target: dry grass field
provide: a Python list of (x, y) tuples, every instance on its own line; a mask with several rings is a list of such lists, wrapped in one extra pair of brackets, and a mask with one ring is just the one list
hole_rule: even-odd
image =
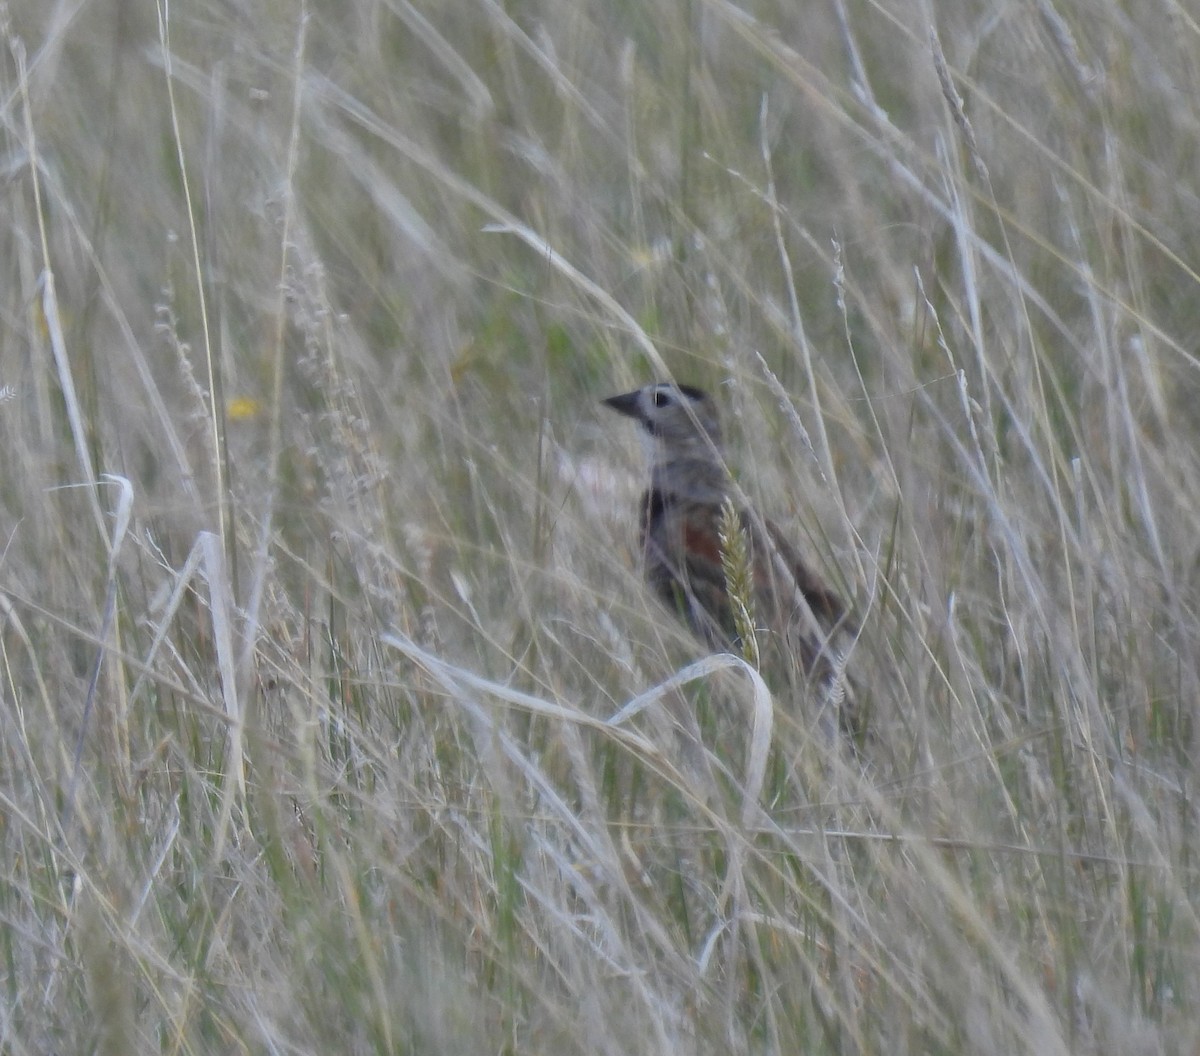
[[(910, 3), (905, 0), (18, 0), (0, 5), (0, 1046), (5, 1053), (856, 1054), (1171, 1054), (1200, 1052), (1200, 728), (1200, 279), (1200, 22), (1181, 0)], [(639, 579), (634, 505), (645, 474), (634, 428), (600, 406), (602, 397), (669, 376), (719, 395), (738, 483), (849, 600), (862, 629), (849, 662), (870, 719), (860, 750), (815, 737), (808, 702), (776, 694), (737, 658), (706, 654)]]

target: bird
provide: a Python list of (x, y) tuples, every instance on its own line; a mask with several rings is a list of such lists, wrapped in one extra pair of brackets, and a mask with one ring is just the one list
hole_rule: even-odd
[[(719, 409), (709, 393), (690, 385), (662, 382), (603, 399), (604, 406), (639, 423), (649, 462), (650, 482), (639, 502), (642, 574), (653, 592), (681, 616), (701, 642), (714, 651), (730, 651), (785, 671), (789, 683), (814, 687), (836, 709), (842, 727), (854, 731), (853, 705), (845, 676), (845, 642), (858, 632), (843, 600), (816, 575), (776, 525), (743, 503), (727, 466)], [(737, 579), (738, 552), (742, 555), (742, 587), (731, 592), (729, 585)]]

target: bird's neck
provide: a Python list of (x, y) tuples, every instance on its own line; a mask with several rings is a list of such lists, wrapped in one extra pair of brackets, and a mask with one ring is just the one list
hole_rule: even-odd
[(674, 457), (661, 457), (651, 465), (651, 490), (667, 497), (686, 499), (692, 501), (719, 504), (729, 491), (729, 476), (724, 465), (710, 457), (697, 457), (693, 455), (681, 455)]

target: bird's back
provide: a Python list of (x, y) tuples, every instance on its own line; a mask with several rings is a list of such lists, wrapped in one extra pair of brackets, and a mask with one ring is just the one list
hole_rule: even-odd
[[(712, 647), (740, 652), (743, 642), (729, 589), (730, 552), (740, 541), (728, 538), (728, 525), (722, 525), (722, 504), (650, 488), (642, 498), (642, 544), (645, 578), (658, 595), (686, 619), (692, 629)], [(775, 641), (791, 650), (802, 671), (811, 672), (821, 656), (829, 636), (848, 627), (845, 605), (808, 567), (774, 524), (742, 507), (734, 520), (750, 574), (747, 612), (760, 638)]]

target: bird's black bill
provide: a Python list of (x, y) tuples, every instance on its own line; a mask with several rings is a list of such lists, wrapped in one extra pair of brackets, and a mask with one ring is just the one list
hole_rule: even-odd
[(640, 403), (639, 399), (640, 389), (635, 391), (603, 399), (602, 403), (621, 414), (630, 417), (637, 418), (641, 417)]

